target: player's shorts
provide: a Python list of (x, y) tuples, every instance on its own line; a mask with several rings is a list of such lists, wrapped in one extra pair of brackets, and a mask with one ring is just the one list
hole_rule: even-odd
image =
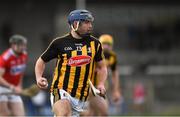
[[(79, 114), (85, 110), (86, 108), (87, 110), (88, 102), (80, 101), (80, 100), (73, 97), (67, 92), (65, 90), (61, 89), (57, 89), (59, 93), (59, 95), (58, 95), (51, 93), (50, 98), (52, 107), (54, 103), (55, 105), (55, 102), (61, 99), (62, 101), (62, 99), (66, 99), (69, 100), (70, 104), (71, 104), (72, 112), (72, 116), (79, 116)], [(58, 97), (59, 96), (61, 97)]]
[(10, 89), (0, 86), (0, 102), (7, 102), (18, 103), (16, 102), (21, 103), (22, 103), (22, 100), (20, 96), (12, 94), (7, 94), (9, 95), (3, 93), (8, 93), (12, 92)]

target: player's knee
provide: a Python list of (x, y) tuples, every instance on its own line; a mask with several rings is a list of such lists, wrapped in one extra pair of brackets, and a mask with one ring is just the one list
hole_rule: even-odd
[(53, 110), (56, 116), (70, 116), (71, 114), (71, 108), (70, 104), (68, 100), (61, 100), (57, 101), (54, 105)]
[(108, 116), (108, 106), (106, 100), (103, 99), (99, 97), (95, 97), (91, 99), (90, 102), (90, 109), (91, 115), (100, 116)]
[(67, 105), (64, 107), (67, 107), (63, 109), (65, 109), (65, 116), (70, 116), (71, 114), (71, 106), (69, 101), (67, 100), (65, 100), (64, 105)]

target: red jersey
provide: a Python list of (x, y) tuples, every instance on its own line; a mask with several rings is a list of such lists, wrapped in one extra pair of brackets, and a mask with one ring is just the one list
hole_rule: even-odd
[(28, 53), (24, 52), (20, 55), (17, 56), (13, 51), (11, 48), (7, 50), (0, 56), (0, 68), (6, 69), (5, 70), (5, 74), (4, 72), (3, 77), (7, 82), (16, 86), (19, 84), (20, 80), (22, 77), (24, 73), (26, 67), (27, 59), (27, 54)]

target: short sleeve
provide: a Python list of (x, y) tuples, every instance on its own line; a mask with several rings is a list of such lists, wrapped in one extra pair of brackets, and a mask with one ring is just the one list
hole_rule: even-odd
[(97, 52), (95, 56), (95, 61), (98, 62), (104, 59), (104, 56), (101, 43), (98, 43)]
[(41, 56), (41, 57), (45, 63), (46, 62), (47, 62), (53, 59), (58, 57), (58, 53), (56, 45), (54, 40), (53, 40), (45, 51)]
[(6, 61), (2, 58), (4, 57), (0, 56), (0, 68), (5, 68), (6, 66)]

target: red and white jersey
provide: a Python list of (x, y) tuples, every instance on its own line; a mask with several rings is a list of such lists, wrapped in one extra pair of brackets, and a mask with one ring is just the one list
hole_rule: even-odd
[(12, 49), (11, 48), (7, 50), (0, 56), (0, 68), (5, 69), (5, 74), (4, 72), (3, 77), (7, 82), (16, 86), (19, 84), (20, 80), (22, 77), (24, 73), (26, 67), (27, 59), (27, 54), (28, 53), (24, 52), (20, 55), (18, 56), (14, 53)]

